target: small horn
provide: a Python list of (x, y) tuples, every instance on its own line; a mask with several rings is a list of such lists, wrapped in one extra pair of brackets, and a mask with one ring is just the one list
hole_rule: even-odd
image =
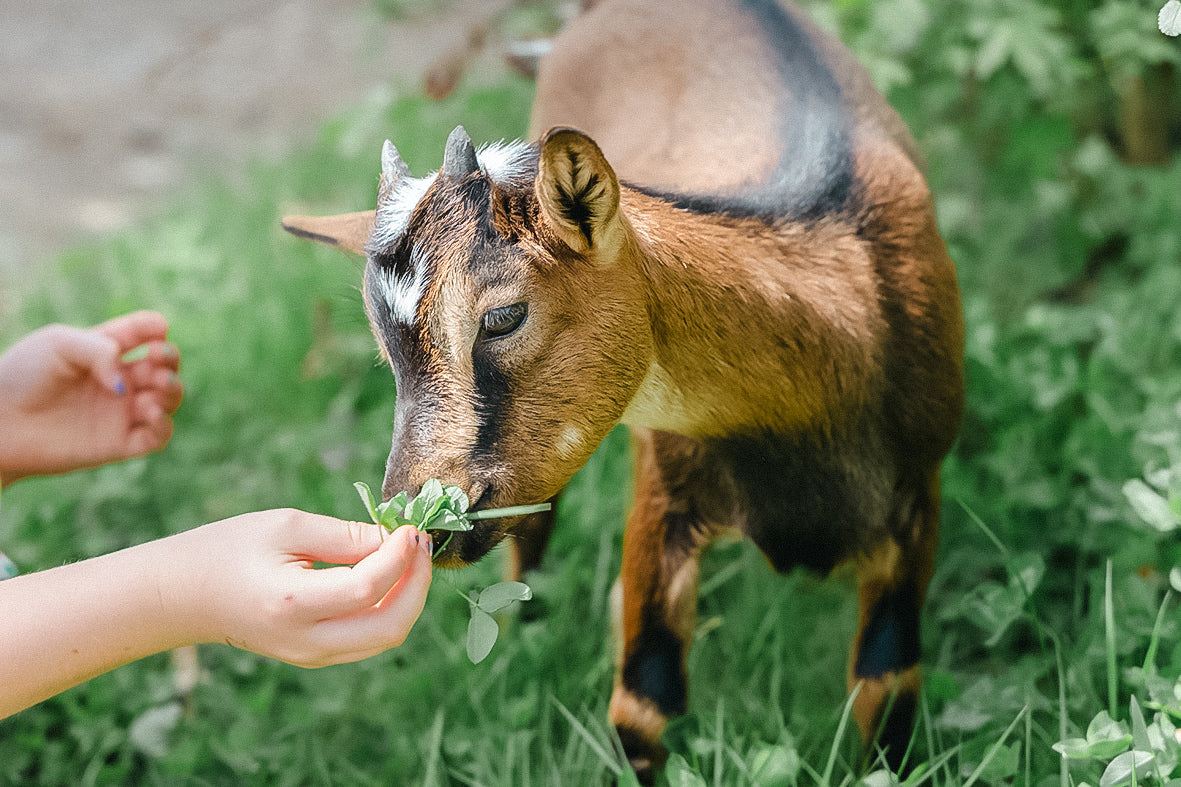
[(440, 173), (444, 176), (461, 178), (477, 171), (479, 167), (474, 146), (470, 138), (462, 126), (457, 126), (450, 134), (447, 141)]
[(382, 148), (381, 161), (383, 178), (392, 183), (411, 175), (409, 167), (403, 160), (391, 141), (386, 140)]

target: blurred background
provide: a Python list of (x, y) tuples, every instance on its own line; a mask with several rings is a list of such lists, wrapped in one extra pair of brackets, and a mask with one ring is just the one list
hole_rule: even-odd
[(449, 5), (380, 7), (364, 0), (159, 2), (148, 0), (98, 0), (86, 2), (11, 0), (0, 11), (0, 185), (0, 269), (9, 278), (87, 238), (130, 227), (157, 210), (161, 201), (210, 176), (228, 179), (253, 160), (274, 158), (311, 139), (325, 118), (376, 93), (418, 88), (431, 66), (465, 43), (469, 30), (508, 5), (508, 0), (477, 0)]
[[(968, 414), (944, 473), (944, 532), (923, 626), (926, 682), (915, 756), (932, 784), (1130, 784), (1132, 761), (1169, 785), (1181, 756), (1181, 358), (1181, 43), (1156, 29), (1161, 0), (819, 0), (804, 4), (812, 17), (847, 43), (912, 129), (926, 158), (942, 231), (959, 269), (967, 326)], [(0, 546), (24, 571), (45, 568), (260, 507), (289, 506), (363, 519), (351, 482), (379, 483), (389, 443), (394, 392), (390, 372), (379, 364), (358, 296), (361, 261), (284, 235), (278, 221), (286, 213), (333, 213), (373, 207), (381, 141), (391, 138), (417, 175), (437, 167), (448, 132), (461, 122), (477, 143), (524, 135), (534, 84), (506, 61), (557, 30), (577, 5), (545, 0), (328, 0), (288, 2), (6, 1), (0, 6), (0, 347), (45, 322), (94, 323), (137, 307), (163, 310), (182, 353), (186, 395), (172, 443), (156, 456), (67, 477), (25, 481), (4, 493)], [(618, 770), (605, 712), (612, 678), (607, 592), (617, 570), (621, 529), (630, 496), (627, 435), (615, 431), (571, 485), (527, 618), (510, 622), (488, 661), (473, 667), (462, 653), (467, 603), (442, 587), (404, 647), (359, 664), (306, 672), (224, 647), (200, 647), (195, 681), (181, 680), (168, 655), (142, 660), (0, 723), (0, 783), (599, 784)], [(816, 784), (825, 771), (852, 784), (861, 772), (856, 740), (842, 720), (845, 657), (857, 613), (848, 578), (776, 577), (749, 544), (719, 544), (704, 562), (698, 633), (690, 656), (691, 712), (669, 730), (675, 784)], [(495, 558), (448, 577), (461, 586), (493, 582), (502, 569)]]

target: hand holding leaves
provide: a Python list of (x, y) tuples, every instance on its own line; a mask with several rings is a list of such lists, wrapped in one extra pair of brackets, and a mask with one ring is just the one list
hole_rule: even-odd
[[(472, 529), (471, 520), (524, 515), (550, 510), (550, 503), (510, 507), (468, 512), (469, 498), (458, 486), (445, 486), (436, 479), (430, 479), (412, 500), (404, 490), (387, 501), (379, 504), (367, 484), (358, 481), (354, 484), (374, 522), (391, 532), (402, 525), (412, 525), (420, 530), (468, 531)], [(532, 590), (525, 583), (509, 581), (495, 584), (484, 589), (475, 599), (457, 590), (469, 603), (471, 617), (468, 628), (466, 651), (472, 663), (480, 663), (489, 653), (497, 640), (499, 629), (494, 614), (516, 601), (532, 599)]]

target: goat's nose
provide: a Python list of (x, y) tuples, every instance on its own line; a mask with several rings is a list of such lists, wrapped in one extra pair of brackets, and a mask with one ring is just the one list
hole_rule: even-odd
[(411, 499), (415, 497), (421, 490), (422, 484), (412, 484), (404, 474), (395, 474), (387, 471), (382, 486), (382, 492), (383, 500), (388, 500), (402, 491), (406, 491)]

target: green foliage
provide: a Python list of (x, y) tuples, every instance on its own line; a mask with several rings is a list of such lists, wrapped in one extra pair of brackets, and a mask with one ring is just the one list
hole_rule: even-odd
[[(865, 763), (846, 716), (844, 666), (858, 611), (849, 577), (776, 576), (750, 544), (721, 542), (703, 560), (698, 624), (689, 658), (690, 712), (668, 728), (670, 784), (853, 784), (1176, 784), (1176, 726), (1181, 725), (1181, 632), (1175, 592), (1181, 592), (1181, 267), (1178, 42), (1156, 34), (1154, 3), (1029, 0), (838, 0), (811, 8), (821, 23), (841, 32), (912, 128), (926, 157), (942, 228), (959, 269), (967, 323), (968, 410), (960, 440), (944, 469), (944, 530), (923, 628), (926, 677), (909, 776), (901, 781)], [(279, 166), (257, 166), (236, 190), (215, 184), (147, 228), (67, 255), (47, 281), (25, 293), (21, 324), (3, 326), (6, 336), (51, 320), (91, 323), (137, 306), (164, 310), (182, 352), (187, 393), (171, 446), (157, 456), (72, 477), (24, 482), (5, 494), (0, 545), (25, 571), (105, 551), (249, 509), (288, 504), (350, 517), (357, 507), (344, 479), (370, 477), (387, 453), (394, 390), (388, 371), (378, 367), (355, 288), (357, 269), (348, 258), (281, 236), (276, 222), (283, 213), (352, 210), (373, 205), (380, 142), (390, 136), (416, 172), (436, 166), (448, 131), (461, 121), (476, 140), (518, 136), (524, 129), (530, 86), (512, 82), (484, 90), (462, 89), (445, 104), (377, 97), (326, 125), (316, 146)], [(221, 647), (201, 648), (203, 678), (191, 696), (177, 697), (166, 657), (147, 658), (0, 723), (0, 783), (587, 784), (618, 776), (618, 743), (605, 720), (613, 673), (607, 595), (616, 572), (630, 474), (626, 436), (617, 430), (576, 478), (559, 506), (557, 530), (541, 571), (528, 578), (537, 599), (502, 632), (496, 655), (473, 668), (452, 635), (472, 614), (472, 601), (435, 593), (405, 646), (363, 663), (308, 672)], [(494, 560), (463, 572), (475, 587), (498, 579)]]

